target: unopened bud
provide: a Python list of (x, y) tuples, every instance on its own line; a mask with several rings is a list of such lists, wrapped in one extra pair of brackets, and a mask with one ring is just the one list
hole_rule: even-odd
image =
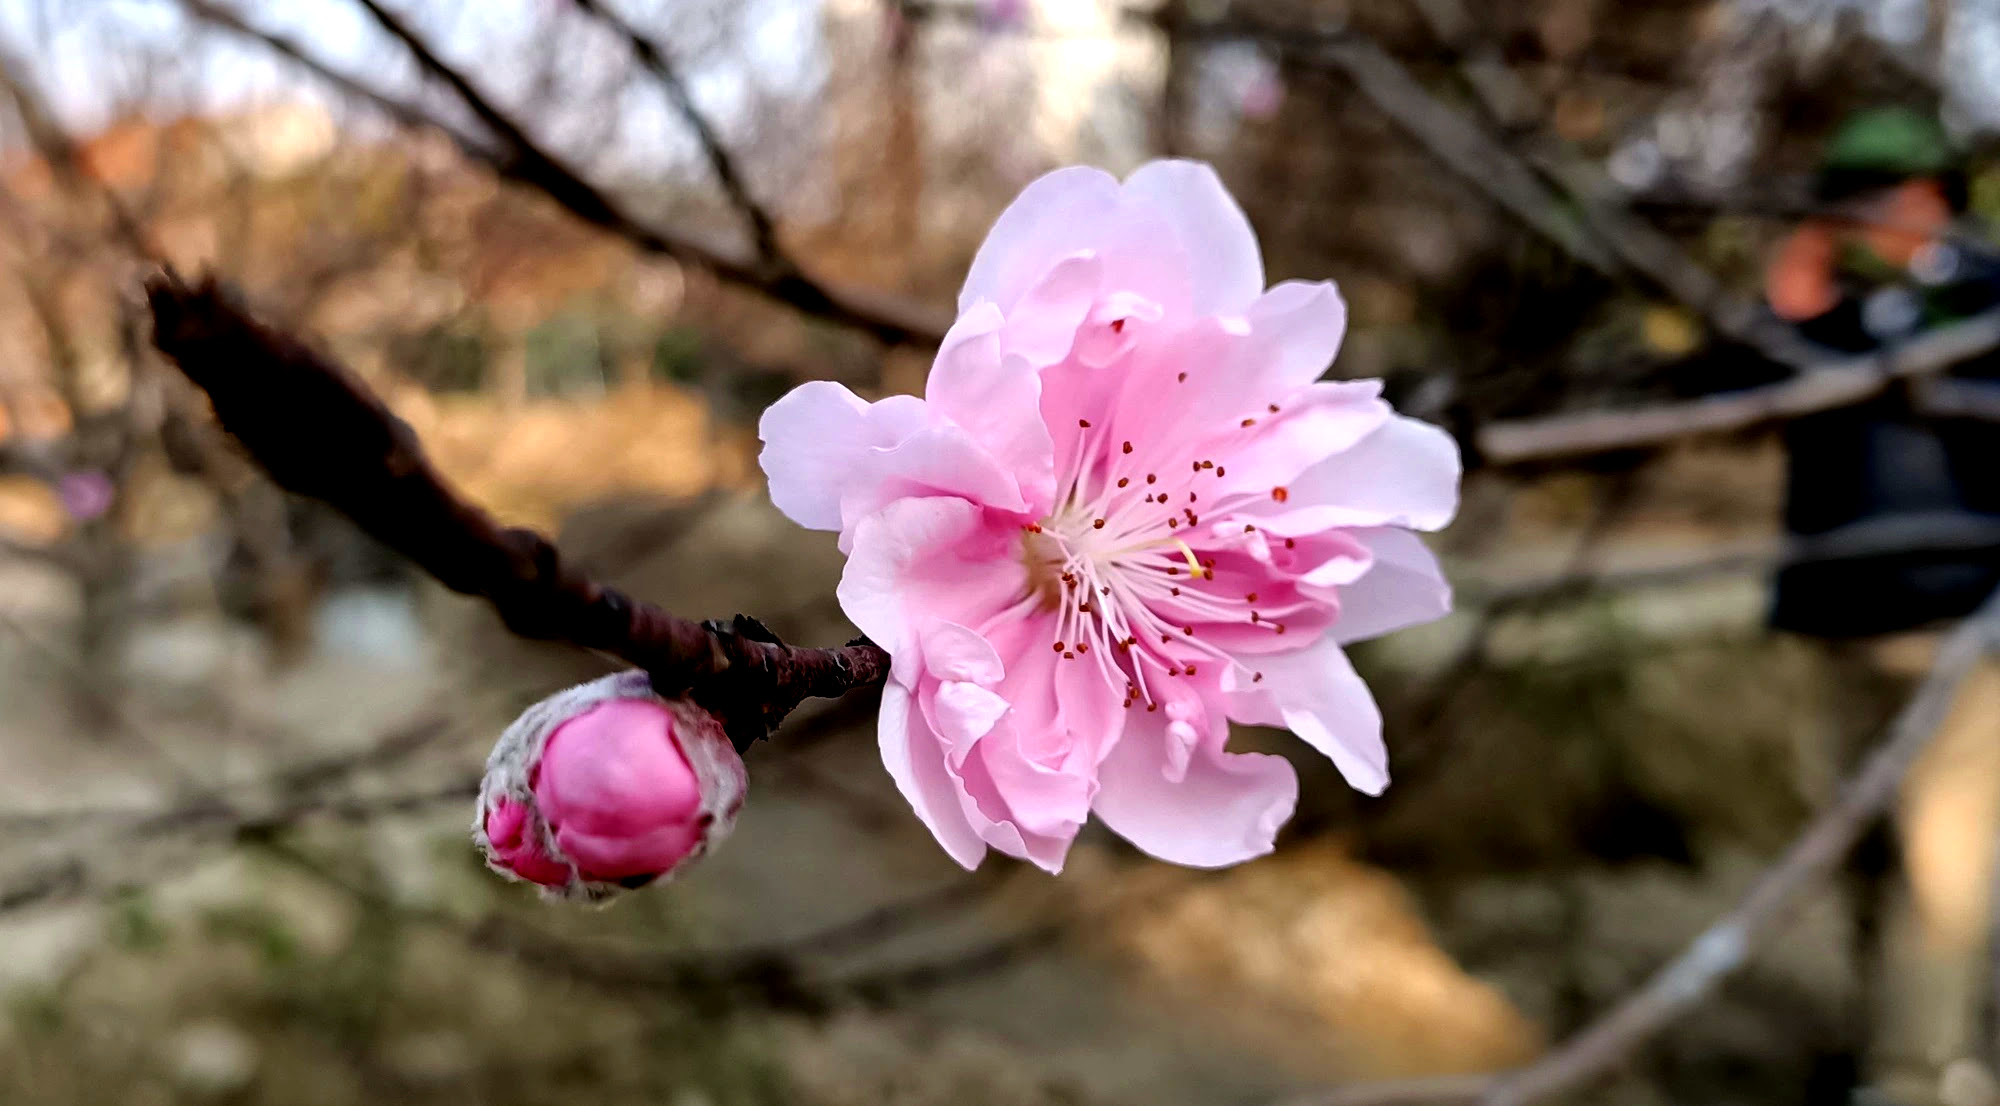
[(531, 706), (503, 734), (489, 758), (473, 834), (490, 867), (508, 877), (533, 882), (560, 897), (597, 901), (670, 875), (698, 858), (730, 832), (748, 786), (744, 765), (719, 723), (694, 703), (657, 696), (644, 673), (630, 670), (571, 688)]

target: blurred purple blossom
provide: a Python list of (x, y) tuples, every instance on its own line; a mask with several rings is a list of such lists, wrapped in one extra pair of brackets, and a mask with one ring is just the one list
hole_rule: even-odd
[(79, 522), (88, 522), (103, 516), (111, 507), (115, 494), (115, 487), (108, 475), (96, 470), (85, 470), (65, 474), (57, 481), (56, 492), (62, 505), (71, 518)]
[(1019, 27), (1025, 23), (1028, 13), (1028, 0), (981, 0), (979, 7), (981, 25), (988, 31), (1011, 30)]

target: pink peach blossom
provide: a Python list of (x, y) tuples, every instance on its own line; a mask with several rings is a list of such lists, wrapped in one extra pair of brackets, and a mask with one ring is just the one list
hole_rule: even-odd
[(573, 688), (532, 707), (502, 737), (489, 761), (474, 834), (495, 870), (575, 897), (602, 898), (621, 888), (639, 886), (675, 872), (728, 833), (744, 793), (745, 775), (741, 760), (715, 720), (686, 701), (663, 699), (652, 692), (644, 674), (631, 671)]
[(1266, 853), (1296, 805), (1297, 777), (1282, 757), (1226, 751), (1229, 721), (1285, 726), (1332, 760), (1354, 788), (1378, 794), (1389, 781), (1380, 714), (1342, 646), (1446, 614), (1450, 592), (1433, 557), (1411, 531), (1442, 528), (1455, 512), (1460, 464), (1450, 436), (1390, 410), (1376, 381), (1320, 382), (1345, 332), (1345, 306), (1331, 283), (1288, 282), (1266, 290), (1258, 245), (1245, 217), (1208, 166), (1173, 160), (1148, 164), (1122, 182), (1094, 168), (1068, 168), (1038, 179), (1001, 215), (974, 260), (922, 398), (894, 396), (869, 404), (835, 383), (806, 383), (768, 409), (759, 428), (773, 502), (801, 526), (838, 531), (848, 561), (837, 595), (848, 617), (893, 657), (880, 715), (880, 753), (900, 790), (952, 858), (971, 868), (990, 846), (1055, 872), (1090, 813), (1147, 853), (1188, 866), (1225, 866)]

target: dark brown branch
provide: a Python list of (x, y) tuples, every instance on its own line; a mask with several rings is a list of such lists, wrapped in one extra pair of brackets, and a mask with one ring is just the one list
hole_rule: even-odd
[(691, 92), (663, 47), (599, 0), (571, 0), (577, 8), (623, 38), (634, 55), (658, 81), (682, 119), (695, 134), (709, 166), (729, 200), (750, 227), (757, 252), (767, 263), (795, 269), (778, 244), (773, 218), (751, 193), (734, 157), (694, 101)]
[(1293, 1100), (1288, 1106), (1384, 1106), (1413, 1103), (1477, 1102), (1482, 1106), (1523, 1106), (1589, 1085), (1708, 998), (1720, 982), (1744, 966), (1756, 945), (1782, 926), (1800, 892), (1831, 872), (1895, 797), (1907, 772), (1948, 716), (1961, 684), (1974, 667), (2000, 647), (2000, 592), (1947, 637), (1927, 678), (1889, 726), (1886, 736), (1829, 806), (1810, 822), (1776, 863), (1761, 875), (1738, 904), (1643, 984), (1539, 1061), (1523, 1069), (1493, 1075), (1357, 1086)]
[(562, 641), (616, 657), (648, 672), (662, 694), (686, 694), (723, 721), (740, 745), (766, 735), (805, 697), (830, 697), (879, 682), (887, 672), (888, 655), (865, 641), (834, 649), (800, 649), (781, 644), (754, 620), (739, 615), (731, 624), (693, 622), (608, 588), (565, 561), (550, 540), (530, 530), (504, 527), (449, 486), (429, 461), (415, 435), (354, 374), (294, 338), (253, 318), (211, 279), (191, 286), (169, 271), (146, 282), (158, 347), (210, 398), (221, 424), (283, 488), (327, 503), (454, 591), (484, 598), (513, 632), (532, 639)]
[(406, 22), (374, 0), (357, 0), (385, 31), (403, 43), (427, 75), (450, 88), (462, 104), (489, 129), (502, 146), (501, 153), (484, 157), (502, 175), (541, 191), (582, 220), (626, 239), (643, 249), (707, 268), (723, 279), (750, 287), (801, 311), (867, 332), (886, 344), (935, 345), (940, 339), (950, 320), (920, 305), (834, 289), (817, 282), (781, 258), (774, 262), (716, 242), (703, 241), (684, 231), (671, 233), (645, 225), (624, 211), (609, 197), (542, 148), (462, 74), (442, 59)]

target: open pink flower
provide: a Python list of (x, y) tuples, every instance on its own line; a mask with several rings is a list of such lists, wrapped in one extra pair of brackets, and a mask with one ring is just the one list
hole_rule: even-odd
[(1446, 433), (1392, 413), (1375, 382), (1319, 382), (1345, 331), (1345, 306), (1331, 284), (1290, 282), (1265, 290), (1260, 252), (1245, 217), (1207, 166), (1174, 160), (1146, 165), (1122, 183), (1097, 169), (1069, 168), (1036, 180), (1001, 216), (975, 258), (922, 399), (898, 395), (870, 404), (834, 383), (807, 383), (768, 409), (760, 428), (773, 502), (802, 526), (839, 531), (849, 559), (837, 594), (848, 617), (893, 656), (880, 719), (880, 751), (899, 788), (951, 856), (970, 868), (990, 846), (1055, 872), (1089, 813), (1148, 853), (1183, 865), (1222, 866), (1265, 854), (1296, 803), (1297, 777), (1282, 757), (1225, 751), (1228, 721), (1286, 726), (1332, 760), (1355, 788), (1377, 794), (1388, 781), (1380, 714), (1341, 646), (1445, 614), (1450, 593), (1434, 559), (1411, 531), (1441, 528), (1455, 512), (1460, 460)]

